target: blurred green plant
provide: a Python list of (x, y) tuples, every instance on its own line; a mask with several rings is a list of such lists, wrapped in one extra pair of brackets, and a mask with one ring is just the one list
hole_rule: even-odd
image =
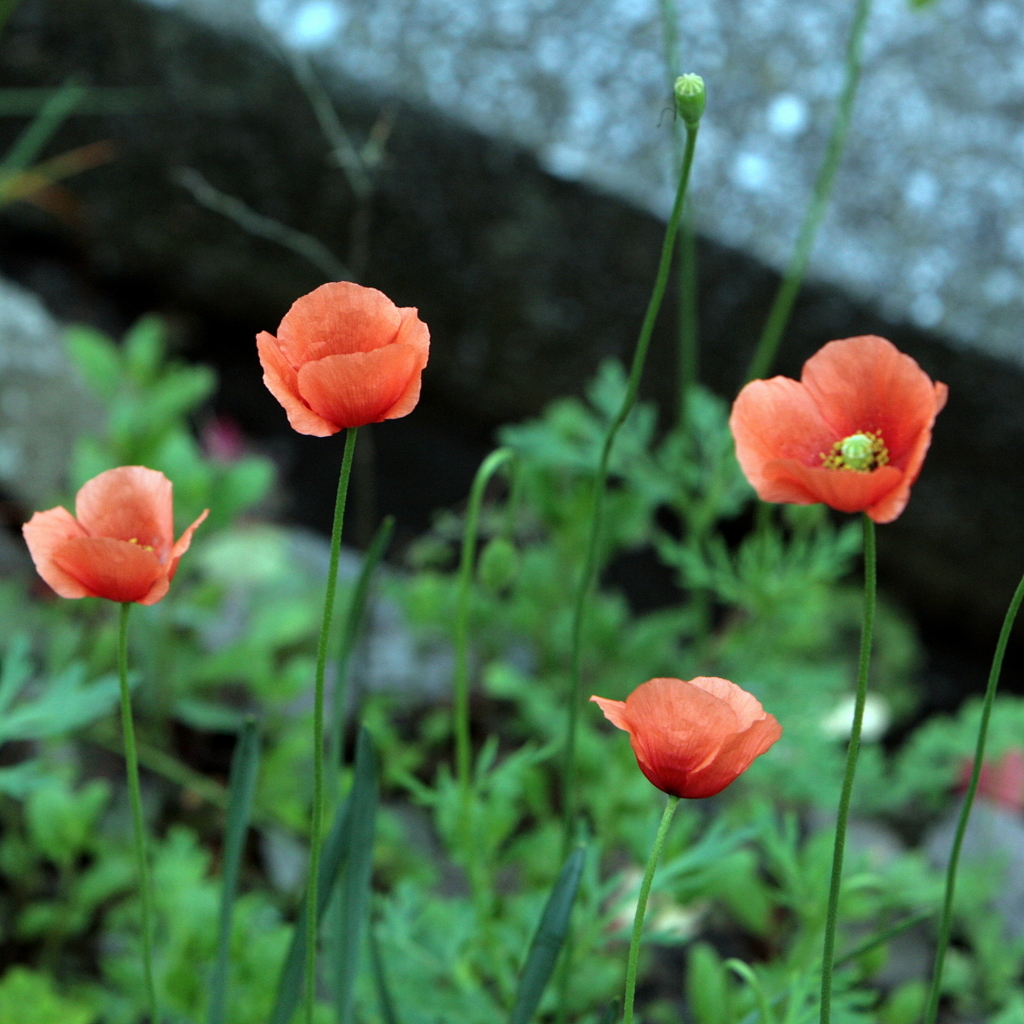
[(102, 471), (121, 465), (145, 465), (165, 473), (175, 484), (175, 508), (184, 519), (209, 507), (211, 528), (228, 524), (263, 498), (273, 483), (273, 467), (267, 459), (247, 455), (222, 463), (203, 455), (187, 419), (213, 392), (217, 379), (208, 367), (174, 363), (167, 359), (167, 329), (161, 318), (149, 316), (135, 323), (119, 346), (97, 330), (81, 327), (69, 329), (66, 342), (68, 351), (90, 387), (103, 401), (107, 419), (101, 436), (78, 439), (73, 455), (72, 484), (75, 488)]
[[(381, 798), (372, 842), (360, 833), (358, 878), (373, 880), (369, 908), (349, 895), (350, 920), (370, 922), (372, 942), (357, 974), (327, 985), (339, 944), (337, 911), (324, 914), (325, 983), (317, 1020), (338, 1020), (338, 1004), (366, 1024), (484, 1023), (509, 1018), (523, 993), (523, 968), (562, 864), (558, 789), (552, 756), (560, 741), (571, 621), (567, 588), (587, 542), (585, 522), (596, 452), (627, 384), (621, 367), (608, 363), (582, 399), (562, 399), (539, 418), (501, 432), (517, 458), (505, 491), (495, 487), (480, 508), (479, 539), (459, 580), (465, 516), (448, 511), (407, 552), (414, 571), (368, 578), (387, 536), (382, 533), (363, 578), (350, 570), (332, 644), (379, 754)], [(657, 964), (684, 965), (690, 1013), (696, 1024), (755, 1024), (767, 1005), (777, 1024), (803, 1024), (813, 1016), (830, 842), (826, 823), (841, 774), (843, 711), (855, 674), (860, 595), (847, 582), (860, 539), (818, 508), (757, 509), (734, 460), (724, 402), (695, 387), (682, 424), (659, 434), (654, 408), (641, 403), (622, 427), (611, 468), (597, 590), (586, 622), (584, 680), (595, 691), (621, 697), (652, 675), (724, 674), (753, 691), (784, 724), (784, 738), (719, 799), (679, 809), (652, 891), (641, 970), (648, 972), (648, 1019), (672, 1020), (681, 987), (659, 988)], [(103, 431), (75, 448), (75, 482), (120, 462), (142, 462), (169, 474), (184, 518), (209, 505), (221, 511), (198, 538), (168, 599), (148, 609), (147, 643), (131, 653), (139, 678), (140, 737), (155, 844), (158, 986), (175, 1021), (206, 1019), (214, 963), (227, 967), (225, 1020), (265, 1024), (272, 1012), (297, 910), (304, 852), (299, 843), (310, 805), (307, 691), (312, 675), (323, 545), (266, 523), (239, 522), (273, 480), (266, 462), (218, 463), (195, 441), (192, 419), (213, 388), (213, 374), (169, 360), (164, 327), (147, 317), (118, 345), (92, 331), (75, 331), (68, 347), (107, 411)], [(117, 698), (111, 670), (116, 636), (90, 602), (25, 602), (15, 585), (0, 584), (0, 935), (34, 969), (9, 984), (38, 986), (38, 1006), (64, 999), (67, 1018), (137, 1024), (143, 1004), (138, 907), (132, 892), (125, 795), (102, 760), (118, 748), (107, 718)], [(920, 988), (877, 985), (897, 929), (909, 920), (928, 935), (942, 879), (908, 840), (948, 803), (963, 762), (972, 753), (978, 710), (968, 705), (957, 717), (926, 724), (894, 755), (871, 743), (862, 764), (856, 812), (896, 826), (886, 860), (854, 848), (843, 893), (836, 1021), (904, 1024), (920, 1004)], [(658, 801), (623, 736), (585, 715), (579, 737), (579, 804), (588, 833), (572, 913), (574, 939), (562, 1010), (556, 985), (541, 986), (532, 1020), (599, 1024), (621, 993), (624, 954), (640, 871), (656, 825)], [(451, 712), (431, 699), (367, 691), (357, 622), (376, 623), (383, 600), (412, 652), (453, 650), (461, 584), (469, 589), (468, 651), (474, 802), (466, 828), (454, 770)], [(945, 985), (952, 1008), (1007, 1023), (1020, 1002), (1024, 952), (1006, 939), (990, 904), (999, 873), (973, 866), (963, 877), (955, 911), (959, 937)], [(893, 722), (913, 711), (918, 645), (898, 611), (883, 604), (871, 686)], [(227, 762), (209, 754), (232, 743), (249, 714), (260, 715), (263, 750), (252, 815), (255, 841), (234, 828), (231, 853), (222, 846)], [(614, 584), (637, 558), (670, 583), (676, 596), (662, 607)], [(1016, 745), (1024, 727), (1024, 701), (1003, 697), (995, 704), (992, 756)], [(352, 737), (340, 716), (330, 758), (334, 792), (349, 793), (355, 774), (343, 754)], [(237, 856), (238, 884), (224, 959), (221, 874)], [(749, 975), (727, 962), (737, 948), (749, 951)], [(472, 887), (459, 867), (471, 859), (481, 867)]]

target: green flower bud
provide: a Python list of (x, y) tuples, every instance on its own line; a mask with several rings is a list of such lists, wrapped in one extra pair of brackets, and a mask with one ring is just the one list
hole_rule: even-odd
[(688, 128), (695, 128), (700, 120), (705, 108), (706, 98), (706, 93), (704, 81), (699, 75), (688, 73), (677, 78), (674, 85), (674, 90), (677, 112)]
[(478, 567), (478, 574), (481, 582), (491, 593), (498, 593), (514, 583), (519, 573), (519, 552), (508, 538), (498, 537), (489, 541), (481, 554)]

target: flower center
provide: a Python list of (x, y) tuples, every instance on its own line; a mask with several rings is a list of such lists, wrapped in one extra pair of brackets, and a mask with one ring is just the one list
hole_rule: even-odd
[(824, 469), (843, 469), (865, 474), (889, 463), (889, 453), (883, 442), (880, 432), (858, 432), (834, 443), (829, 453), (820, 453)]
[[(153, 552), (154, 548), (150, 545), (140, 545), (141, 549)], [(128, 541), (129, 543), (139, 545), (139, 539), (134, 537)]]

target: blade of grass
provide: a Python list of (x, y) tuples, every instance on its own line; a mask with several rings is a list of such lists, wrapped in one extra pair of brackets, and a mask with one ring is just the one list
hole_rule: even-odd
[(11, 147), (0, 164), (0, 178), (23, 171), (32, 163), (86, 94), (87, 88), (70, 78), (55, 92), (50, 96), (30, 123)]
[[(121, 87), (100, 87), (90, 86), (86, 94), (74, 109), (77, 114), (116, 114), (132, 112), (144, 106), (153, 106), (159, 100), (156, 94), (144, 88)], [(0, 117), (35, 116), (60, 89), (51, 87), (17, 87), (5, 86), (0, 89)]]
[(345, 732), (345, 723), (348, 670), (348, 664), (358, 636), (364, 615), (371, 578), (389, 545), (393, 531), (395, 521), (393, 516), (387, 516), (380, 525), (366, 551), (360, 573), (351, 597), (343, 629), (340, 647), (336, 660), (335, 683), (330, 731), (328, 738), (328, 764), (335, 773), (340, 763), (342, 743)]
[(340, 884), (336, 958), (335, 995), (336, 1016), (340, 1024), (349, 1024), (352, 1017), (354, 987), (359, 965), (359, 958), (368, 918), (378, 794), (378, 779), (376, 757), (371, 736), (365, 727), (361, 727), (357, 742), (354, 782), (349, 799), (351, 823), (345, 860), (344, 875)]
[(237, 742), (232, 759), (229, 782), (229, 803), (226, 819), (223, 862), (223, 882), (220, 913), (217, 953), (212, 974), (208, 1020), (210, 1024), (225, 1024), (232, 914), (245, 840), (251, 818), (259, 770), (259, 734), (255, 721), (250, 718), (246, 722)]
[(371, 961), (381, 1017), (385, 1024), (400, 1024), (386, 974), (378, 941), (371, 926), (368, 933), (369, 939)]
[(871, 0), (857, 0), (846, 48), (844, 83), (836, 105), (825, 154), (816, 179), (811, 199), (805, 211), (794, 248), (747, 372), (746, 381), (766, 377), (773, 363), (808, 266), (818, 231), (828, 206), (836, 174), (843, 154), (861, 74), (863, 45), (871, 8)]
[[(283, 964), (276, 997), (269, 1024), (289, 1024), (301, 998), (303, 986), (307, 936), (306, 919), (308, 902), (304, 900), (294, 929), (292, 941)], [(349, 836), (351, 832), (351, 795), (338, 806), (331, 828), (324, 843), (318, 871), (317, 900), (317, 921), (322, 920), (345, 851), (349, 848)]]
[(579, 847), (571, 853), (560, 872), (547, 901), (536, 932), (532, 940), (521, 974), (515, 1002), (509, 1018), (509, 1024), (527, 1024), (532, 1019), (545, 988), (553, 972), (568, 931), (571, 912), (578, 889), (585, 859), (585, 848)]

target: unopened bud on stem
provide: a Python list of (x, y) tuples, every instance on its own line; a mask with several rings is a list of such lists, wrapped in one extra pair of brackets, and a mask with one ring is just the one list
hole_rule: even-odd
[(690, 73), (677, 78), (674, 85), (675, 102), (678, 113), (688, 128), (695, 128), (700, 120), (705, 108), (706, 98), (705, 84), (701, 76)]

